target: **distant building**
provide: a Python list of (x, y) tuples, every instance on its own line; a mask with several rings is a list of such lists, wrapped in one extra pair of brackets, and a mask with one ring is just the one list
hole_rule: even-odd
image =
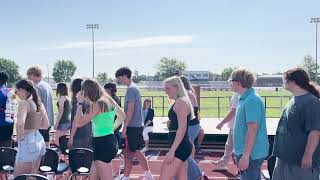
[(262, 76), (257, 76), (257, 81), (256, 79), (255, 86), (258, 87), (282, 87), (283, 85), (282, 75), (260, 75)]
[(182, 74), (191, 81), (195, 80), (196, 82), (196, 80), (203, 81), (208, 81), (209, 79), (209, 71), (182, 71)]

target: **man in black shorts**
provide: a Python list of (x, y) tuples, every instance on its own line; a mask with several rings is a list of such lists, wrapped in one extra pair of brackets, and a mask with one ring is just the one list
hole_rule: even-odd
[(49, 136), (50, 131), (50, 127), (53, 126), (54, 122), (54, 117), (53, 102), (52, 93), (53, 91), (50, 85), (42, 79), (42, 71), (40, 67), (36, 66), (31, 66), (27, 71), (27, 76), (34, 84), (35, 82), (35, 87), (40, 98), (42, 103), (44, 104), (48, 116), (49, 124), (49, 128), (46, 130), (39, 130), (43, 137), (47, 147), (51, 146), (50, 145), (50, 134)]
[[(143, 125), (142, 107), (141, 98), (140, 94), (139, 89), (133, 82), (131, 78), (132, 71), (127, 67), (122, 67), (116, 71), (115, 76), (117, 79), (118, 83), (124, 84), (128, 87), (126, 92), (124, 108), (126, 115), (124, 122), (123, 130), (121, 135), (124, 139), (127, 138), (129, 149), (131, 153), (135, 155), (141, 166), (144, 171), (144, 175), (146, 180), (153, 180), (153, 177), (149, 169), (147, 161), (145, 157), (141, 151), (143, 144), (143, 137), (142, 135), (144, 123)], [(125, 154), (125, 164), (124, 175), (123, 180), (128, 180), (129, 178), (130, 172), (132, 168), (132, 162), (128, 154)]]

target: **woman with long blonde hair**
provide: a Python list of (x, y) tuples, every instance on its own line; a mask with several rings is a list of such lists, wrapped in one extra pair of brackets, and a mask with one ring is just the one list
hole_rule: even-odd
[[(120, 120), (125, 118), (124, 112), (114, 100), (110, 96), (105, 93), (104, 89), (100, 86), (96, 80), (92, 79), (86, 79), (82, 84), (82, 91), (79, 91), (76, 96), (78, 103), (75, 119), (77, 127), (82, 127), (92, 121), (93, 137), (93, 144), (94, 161), (92, 164), (90, 171), (90, 179), (112, 180), (112, 167), (111, 162), (115, 157), (117, 153), (118, 148), (116, 139), (114, 135), (114, 130), (121, 124)], [(82, 107), (84, 99), (88, 100), (91, 103), (89, 109), (88, 113), (82, 115)], [(118, 118), (114, 124), (114, 118), (116, 114)]]
[(160, 180), (166, 180), (171, 179), (174, 177), (178, 180), (183, 180), (187, 179), (187, 165), (186, 161), (189, 157), (191, 155), (192, 147), (188, 134), (188, 122), (195, 117), (194, 116), (193, 108), (187, 93), (184, 87), (182, 82), (179, 77), (174, 76), (165, 80), (164, 83), (165, 91), (169, 98), (175, 101), (168, 113), (168, 115), (170, 122), (168, 127), (169, 131), (168, 135), (171, 146), (169, 151), (166, 155), (164, 162), (161, 169)]

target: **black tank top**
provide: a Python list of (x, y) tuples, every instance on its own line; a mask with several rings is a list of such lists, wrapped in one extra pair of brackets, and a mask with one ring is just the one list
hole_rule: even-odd
[[(178, 128), (178, 120), (177, 115), (174, 111), (173, 108), (175, 104), (170, 108), (170, 109), (168, 113), (168, 117), (170, 121), (168, 129), (170, 130), (168, 131), (176, 131)], [(190, 113), (187, 117), (187, 128), (188, 126), (188, 125), (190, 121), (190, 115), (191, 117)]]
[(193, 126), (199, 124), (200, 122), (198, 118), (198, 115), (199, 107), (193, 107), (194, 113), (195, 118), (194, 119), (189, 121), (189, 126)]

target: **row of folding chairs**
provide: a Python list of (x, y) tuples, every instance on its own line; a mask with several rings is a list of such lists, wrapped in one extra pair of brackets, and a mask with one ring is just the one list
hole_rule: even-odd
[[(66, 176), (68, 179), (72, 179), (72, 177), (83, 176), (89, 176), (91, 164), (93, 160), (93, 154), (92, 150), (84, 148), (76, 148), (69, 151), (68, 146), (68, 142), (69, 136), (65, 135), (59, 138), (59, 147), (47, 148), (46, 154), (43, 157), (39, 168), (39, 172), (44, 175), (62, 177), (64, 180)], [(0, 180), (2, 180), (2, 174), (4, 174), (7, 180), (7, 174), (12, 174), (14, 169), (15, 158), (17, 151), (13, 148), (4, 147), (0, 147)], [(121, 173), (121, 168), (124, 164), (122, 150), (119, 150), (117, 156), (120, 161), (118, 171), (115, 175), (119, 177)]]
[[(62, 176), (64, 178), (66, 174), (72, 172), (68, 179), (70, 179), (75, 176), (88, 176), (90, 172), (90, 168), (93, 160), (93, 154), (92, 150), (84, 148), (77, 148), (70, 150), (68, 155), (69, 163), (65, 162), (61, 162), (58, 153), (54, 150), (48, 147), (46, 153), (43, 157), (39, 168), (39, 172), (44, 175)], [(13, 173), (16, 154), (18, 152), (14, 148), (0, 147), (0, 167), (1, 179), (3, 174), (5, 175), (5, 179), (7, 179), (7, 175)]]

